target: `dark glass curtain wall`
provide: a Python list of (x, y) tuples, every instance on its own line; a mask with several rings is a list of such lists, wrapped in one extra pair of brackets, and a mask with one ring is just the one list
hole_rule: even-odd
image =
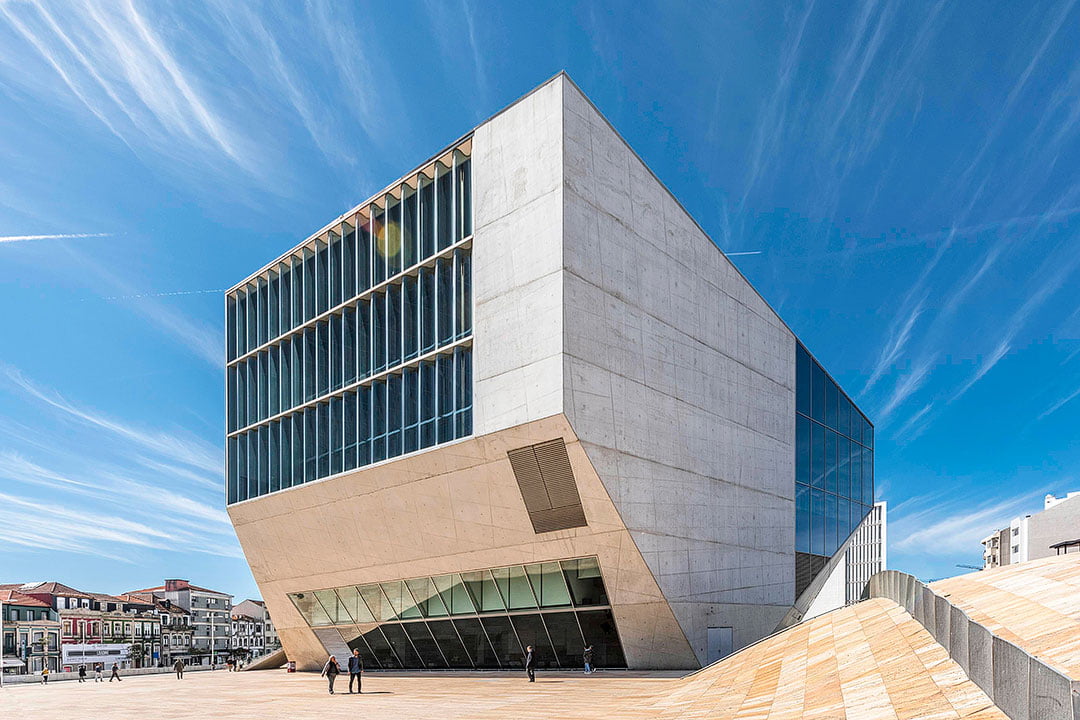
[(593, 645), (596, 667), (625, 668), (626, 664), (596, 557), (591, 557), (348, 587), (289, 594), (294, 604), (311, 627), (335, 626), (351, 649), (358, 649), (367, 667), (374, 669), (521, 669), (526, 646), (532, 645), (539, 668), (582, 668), (582, 652), (587, 645)]
[(466, 436), (472, 433), (471, 177), (469, 157), (456, 150), (450, 155), (303, 247), (226, 297), (228, 503), (238, 502)]
[(874, 498), (873, 447), (873, 426), (801, 344), (797, 342), (796, 355), (796, 597), (800, 594), (872, 508)]

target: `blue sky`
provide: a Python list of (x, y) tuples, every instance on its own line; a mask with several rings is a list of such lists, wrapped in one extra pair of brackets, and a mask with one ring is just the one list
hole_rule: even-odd
[(956, 574), (955, 564), (980, 562), (979, 538), (1017, 514), (1040, 509), (1042, 494), (1080, 488), (1080, 290), (1080, 188), (1074, 171), (1080, 158), (1080, 10), (1074, 1), (982, 7), (944, 2), (670, 3), (297, 2), (0, 2), (0, 502), (0, 581), (53, 580), (113, 593), (180, 576), (245, 597), (257, 593), (222, 507), (222, 291), (553, 74), (564, 68), (726, 252), (773, 306), (876, 423), (878, 495), (890, 501), (890, 564), (926, 577)]

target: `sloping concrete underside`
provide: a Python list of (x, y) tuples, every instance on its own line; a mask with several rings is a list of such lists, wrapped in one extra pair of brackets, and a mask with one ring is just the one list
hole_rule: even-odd
[[(584, 556), (597, 556), (627, 661), (631, 668), (692, 669), (700, 666), (670, 607), (565, 417), (558, 415), (480, 437), (476, 437), (230, 506), (228, 510), (241, 544), (288, 655), (302, 669), (320, 669), (329, 651), (289, 600), (289, 593)], [(563, 437), (589, 526), (535, 534), (507, 455), (507, 450)]]

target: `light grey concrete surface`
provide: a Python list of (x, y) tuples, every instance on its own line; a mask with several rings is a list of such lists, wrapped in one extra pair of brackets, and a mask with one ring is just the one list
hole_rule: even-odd
[(969, 677), (992, 698), (994, 685), (993, 660), (993, 637), (987, 629), (980, 625), (969, 621), (968, 632)]
[[(1029, 720), (1030, 698), (1030, 659), (1027, 654), (1014, 645), (998, 637), (993, 637), (992, 644), (993, 700), (1013, 720)], [(1036, 720), (1044, 720), (1045, 716)]]
[(950, 628), (951, 606), (945, 598), (941, 597), (935, 596), (934, 605), (935, 609), (934, 618), (934, 628), (933, 633), (939, 644), (949, 650), (950, 646)]
[(544, 85), (475, 130), (473, 142), (474, 240), (472, 255), (474, 306), (474, 434), (482, 435), (560, 413), (563, 409), (562, 147), (562, 83), (557, 80)]
[(953, 658), (965, 671), (969, 672), (969, 647), (968, 630), (970, 623), (964, 613), (958, 608), (950, 606), (949, 643), (948, 647)]
[(770, 633), (794, 601), (794, 336), (576, 87), (563, 80), (564, 163), (563, 220), (565, 383), (564, 410), (699, 658), (706, 658), (706, 627), (732, 626), (736, 649)]
[[(1070, 717), (1068, 713), (1073, 712), (1072, 717), (1080, 717), (1080, 708), (1073, 709), (1069, 700), (1072, 688), (1069, 679), (1038, 662), (1030, 662), (1030, 702), (1028, 714), (1031, 720), (1040, 720), (1044, 718), (1057, 718)], [(1080, 696), (1080, 692), (1071, 694), (1075, 704)]]

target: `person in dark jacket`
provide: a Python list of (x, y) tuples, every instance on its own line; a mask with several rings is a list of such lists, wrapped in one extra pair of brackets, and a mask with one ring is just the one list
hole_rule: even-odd
[(328, 678), (329, 694), (334, 694), (334, 684), (337, 676), (340, 672), (340, 668), (334, 655), (331, 655), (320, 674)]
[(594, 672), (592, 662), (593, 664), (593, 647), (590, 645), (585, 648), (583, 655), (585, 674), (591, 674)]
[(527, 651), (524, 662), (526, 671), (530, 682), (535, 682), (535, 660), (533, 648), (530, 644), (527, 648)]
[(357, 689), (357, 693), (362, 694), (362, 682), (363, 662), (358, 649), (353, 649), (352, 655), (348, 660), (348, 668), (350, 676), (349, 683), (349, 694), (353, 693), (353, 683), (355, 679)]
[(173, 669), (176, 674), (177, 679), (182, 679), (185, 667), (185, 664), (182, 659), (177, 659), (173, 666)]
[(114, 679), (119, 682), (122, 681), (120, 677), (118, 664), (114, 662), (112, 666), (111, 675), (109, 680), (110, 684)]
[(86, 681), (86, 677), (87, 673), (85, 664), (80, 664), (78, 671), (78, 682), (82, 683)]

